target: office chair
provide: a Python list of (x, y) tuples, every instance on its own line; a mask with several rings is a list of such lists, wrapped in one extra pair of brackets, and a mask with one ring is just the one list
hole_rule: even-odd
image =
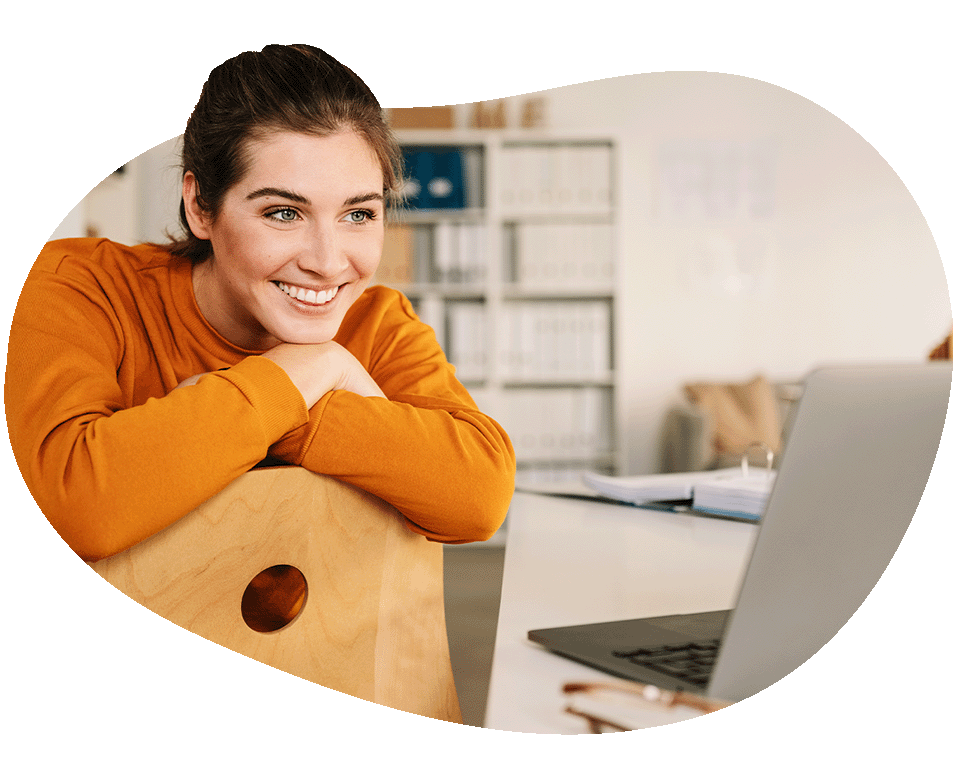
[(173, 525), (123, 553), (90, 564), (100, 575), (132, 599), (166, 619), (198, 635), (265, 664), (329, 688), (379, 704), (425, 716), (456, 722), (461, 720), (449, 657), (443, 601), (443, 546), (410, 531), (398, 511), (376, 497), (343, 482), (295, 466), (253, 469)]

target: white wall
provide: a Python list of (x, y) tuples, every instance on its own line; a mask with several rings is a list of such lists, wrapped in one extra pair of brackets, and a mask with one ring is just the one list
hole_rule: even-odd
[[(623, 338), (623, 381), (630, 385), (623, 424), (630, 474), (656, 470), (660, 424), (668, 406), (680, 396), (680, 384), (691, 379), (746, 379), (757, 373), (784, 379), (799, 378), (816, 365), (831, 362), (922, 360), (951, 327), (950, 295), (935, 242), (910, 193), (878, 152), (840, 120), (807, 99), (769, 84), (741, 77), (704, 73), (664, 73), (624, 77), (545, 91), (551, 129), (610, 130), (622, 136), (626, 153), (620, 178), (625, 292), (620, 316)], [(769, 216), (673, 216), (665, 206), (662, 148), (714, 141), (773, 149), (773, 155), (760, 166), (774, 167), (773, 210)]]
[(92, 233), (123, 243), (165, 242), (167, 232), (178, 233), (178, 205), (181, 195), (181, 181), (179, 161), (181, 137), (176, 137), (160, 144), (124, 164), (122, 173), (109, 175), (92, 189), (56, 229), (50, 238), (62, 238), (82, 236)]
[(169, 234), (175, 236), (179, 234), (178, 214), (181, 197), (181, 171), (180, 167), (181, 137), (175, 137), (153, 148), (138, 159), (142, 179), (149, 182), (142, 185), (140, 193), (139, 231), (138, 241), (163, 243)]

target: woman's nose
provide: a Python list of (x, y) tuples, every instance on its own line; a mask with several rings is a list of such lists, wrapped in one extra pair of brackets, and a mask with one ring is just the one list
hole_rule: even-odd
[(348, 267), (348, 262), (343, 245), (331, 228), (315, 228), (301, 247), (297, 262), (300, 269), (326, 277), (334, 277), (339, 275)]

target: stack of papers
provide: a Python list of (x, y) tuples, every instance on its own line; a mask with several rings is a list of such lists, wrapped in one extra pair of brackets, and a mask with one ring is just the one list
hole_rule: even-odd
[(586, 484), (603, 495), (618, 501), (637, 504), (665, 501), (683, 501), (692, 499), (695, 486), (699, 483), (711, 478), (713, 472), (695, 472), (616, 477), (586, 472), (582, 476)]
[(749, 467), (747, 475), (738, 474), (713, 478), (695, 485), (692, 508), (702, 511), (728, 515), (746, 515), (760, 518), (766, 507), (776, 475), (776, 471)]
[(758, 468), (743, 469), (739, 467), (712, 471), (615, 477), (586, 472), (582, 477), (586, 485), (604, 496), (619, 501), (638, 505), (662, 502), (691, 501), (691, 509), (718, 514), (758, 518), (763, 514), (777, 471)]

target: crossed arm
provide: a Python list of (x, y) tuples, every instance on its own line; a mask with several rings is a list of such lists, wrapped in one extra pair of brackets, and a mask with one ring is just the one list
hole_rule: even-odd
[(487, 539), (502, 523), (513, 488), (514, 458), (511, 444), (500, 426), (479, 411), (457, 380), (429, 332), (395, 293), (387, 302), (371, 304), (346, 320), (336, 342), (311, 347), (283, 344), (270, 351), (246, 357), (202, 374), (163, 372), (148, 389), (141, 385), (150, 366), (127, 338), (122, 324), (104, 314), (64, 311), (14, 319), (8, 360), (7, 413), (14, 453), (32, 494), (58, 533), (80, 555), (89, 561), (120, 552), (176, 521), (267, 456), (348, 481), (390, 502), (406, 517), (408, 527), (437, 541), (455, 542)]

